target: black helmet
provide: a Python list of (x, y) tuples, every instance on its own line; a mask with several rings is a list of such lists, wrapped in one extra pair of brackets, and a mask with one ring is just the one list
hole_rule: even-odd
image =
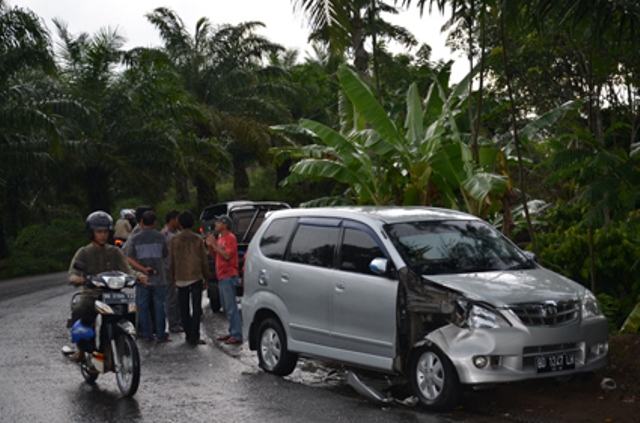
[(113, 221), (110, 215), (103, 211), (95, 211), (87, 217), (85, 226), (87, 234), (92, 242), (94, 239), (94, 231), (102, 229), (105, 229), (109, 231), (113, 231)]

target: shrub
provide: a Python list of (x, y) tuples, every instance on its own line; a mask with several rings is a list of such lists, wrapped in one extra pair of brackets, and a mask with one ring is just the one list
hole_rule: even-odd
[[(640, 256), (640, 223), (636, 218), (620, 222), (614, 221), (594, 231), (594, 245), (596, 285), (596, 294), (607, 294), (607, 316), (615, 327), (619, 328), (640, 299), (640, 274), (637, 270)], [(582, 226), (575, 224), (549, 233), (539, 234), (537, 238), (542, 264), (590, 288), (591, 268), (587, 230)]]
[(3, 279), (31, 275), (63, 271), (68, 269), (70, 261), (79, 247), (88, 243), (84, 227), (84, 221), (73, 219), (55, 219), (49, 224), (42, 223), (28, 226), (21, 230), (17, 237), (10, 244), (11, 255), (3, 262), (0, 271), (0, 275)]

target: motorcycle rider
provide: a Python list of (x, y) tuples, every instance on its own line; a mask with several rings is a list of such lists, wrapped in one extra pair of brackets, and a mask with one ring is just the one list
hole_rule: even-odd
[[(77, 286), (83, 285), (85, 280), (84, 275), (73, 267), (75, 262), (79, 261), (85, 264), (85, 273), (90, 274), (97, 274), (102, 272), (114, 270), (123, 272), (136, 277), (142, 282), (147, 283), (147, 276), (140, 272), (134, 271), (129, 265), (121, 249), (107, 243), (113, 231), (113, 221), (110, 215), (103, 211), (95, 211), (87, 217), (85, 225), (86, 231), (91, 243), (78, 249), (71, 262), (69, 270), (69, 281)], [(102, 294), (100, 289), (83, 286), (82, 294), (72, 313), (72, 322), (79, 320), (85, 327), (92, 327), (97, 313), (94, 306), (95, 301)], [(81, 361), (85, 356), (79, 345), (76, 353), (69, 358), (73, 361)]]
[(130, 221), (134, 219), (134, 214), (133, 210), (129, 209), (121, 209), (120, 214), (121, 218), (116, 221), (115, 225), (115, 229), (114, 236), (116, 243), (120, 240), (120, 245), (124, 244), (128, 238), (133, 228)]

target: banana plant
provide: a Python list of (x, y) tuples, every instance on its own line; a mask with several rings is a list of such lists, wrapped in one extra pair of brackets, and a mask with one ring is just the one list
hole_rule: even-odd
[[(404, 127), (398, 127), (378, 102), (369, 86), (356, 72), (343, 65), (337, 72), (345, 98), (342, 103), (340, 132), (313, 121), (303, 120), (296, 126), (279, 126), (274, 129), (295, 134), (305, 134), (318, 140), (321, 144), (277, 149), (277, 153), (301, 160), (291, 168), (291, 175), (283, 181), (283, 185), (297, 183), (307, 179), (331, 178), (348, 186), (351, 203), (370, 204), (437, 205), (464, 210), (482, 218), (501, 210), (513, 188), (507, 165), (510, 161), (509, 146), (501, 147), (486, 138), (479, 152), (479, 160), (475, 163), (469, 142), (470, 135), (461, 130), (458, 122), (466, 117), (465, 108), (472, 72), (451, 90), (448, 85), (448, 67), (432, 77), (432, 83), (424, 100), (420, 99), (416, 84), (409, 86), (406, 97), (406, 116)], [(521, 136), (527, 143), (577, 105), (569, 102), (533, 120), (522, 129)]]
[(638, 333), (640, 328), (640, 303), (638, 303), (627, 318), (624, 323), (620, 330), (621, 333)]
[[(323, 144), (289, 148), (285, 150), (288, 155), (303, 159), (291, 167), (291, 175), (283, 181), (283, 185), (293, 184), (309, 178), (331, 178), (348, 185), (353, 196), (352, 202), (360, 204), (373, 204), (377, 205), (406, 203), (405, 197), (425, 199), (431, 170), (420, 150), (418, 139), (424, 137), (425, 131), (422, 125), (423, 113), (415, 84), (410, 88), (407, 97), (407, 131), (397, 127), (384, 110), (367, 84), (352, 70), (343, 65), (337, 73), (346, 98), (342, 110), (341, 133), (319, 123), (308, 120), (301, 120), (298, 126), (276, 126), (275, 130), (293, 133), (307, 133)], [(284, 149), (277, 149), (281, 155)]]

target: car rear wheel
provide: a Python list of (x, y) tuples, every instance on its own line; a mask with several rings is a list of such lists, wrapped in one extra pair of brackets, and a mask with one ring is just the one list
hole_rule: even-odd
[(297, 354), (288, 352), (286, 336), (280, 323), (276, 319), (270, 318), (261, 323), (258, 330), (258, 351), (259, 365), (265, 371), (280, 376), (286, 376), (292, 373), (297, 363), (298, 358)]
[(410, 362), (409, 373), (410, 384), (413, 392), (423, 406), (429, 410), (434, 411), (444, 411), (452, 409), (458, 402), (461, 396), (461, 385), (455, 368), (447, 356), (438, 348), (434, 345), (426, 345), (416, 349)]

